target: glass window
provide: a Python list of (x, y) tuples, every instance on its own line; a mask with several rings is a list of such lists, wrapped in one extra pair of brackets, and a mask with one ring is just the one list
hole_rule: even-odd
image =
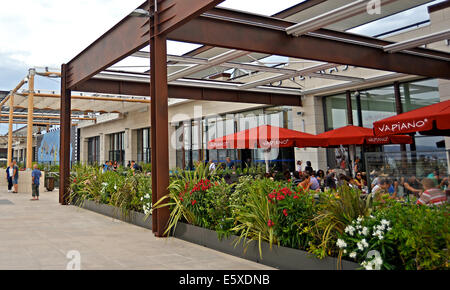
[(346, 95), (344, 94), (328, 97), (325, 99), (326, 109), (326, 118), (327, 122), (326, 127), (327, 131), (343, 127), (347, 125), (347, 110)]
[(437, 79), (428, 79), (424, 80), (406, 83), (401, 84), (401, 90), (403, 107), (403, 111), (406, 112), (440, 102), (439, 83)]
[(124, 137), (125, 133), (123, 132), (119, 132), (121, 133), (117, 133), (109, 135), (110, 137), (110, 143), (109, 160), (113, 162), (117, 162), (116, 161), (120, 164), (124, 165), (125, 148)]
[[(361, 106), (362, 115), (363, 127), (369, 128), (373, 128), (373, 123), (379, 120), (387, 118), (393, 116), (397, 114), (396, 110), (396, 106), (394, 90), (394, 86), (389, 86), (387, 87), (382, 87), (360, 92)], [(357, 106), (355, 104), (353, 107), (354, 124), (358, 124), (357, 110)], [(351, 99), (355, 99), (354, 95)]]
[(143, 129), (139, 129), (137, 133), (137, 162), (140, 163), (150, 163), (151, 161), (151, 157), (150, 128), (145, 128)]

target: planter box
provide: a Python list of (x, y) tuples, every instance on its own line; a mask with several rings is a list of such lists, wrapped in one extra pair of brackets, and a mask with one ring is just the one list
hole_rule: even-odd
[(145, 221), (145, 214), (133, 211), (130, 211), (128, 216), (124, 215), (121, 210), (113, 206), (102, 204), (89, 200), (85, 200), (81, 207), (88, 210), (110, 217), (120, 220), (145, 228), (152, 230), (152, 220), (151, 216)]
[[(219, 240), (215, 231), (210, 230), (183, 223), (178, 223), (174, 236), (177, 238), (194, 243), (235, 256), (283, 270), (334, 270), (338, 269), (338, 258), (328, 257), (324, 259), (319, 259), (307, 252), (301, 250), (284, 247), (279, 247), (274, 244), (271, 251), (268, 242), (262, 242), (262, 260), (259, 254), (258, 242), (254, 241), (250, 244), (246, 253), (244, 255), (244, 250), (242, 242), (235, 247), (233, 241), (239, 237), (233, 236)], [(362, 267), (358, 264), (353, 262), (342, 260), (339, 269), (348, 270), (355, 270)]]
[[(273, 245), (272, 250), (267, 242), (262, 242), (262, 259), (260, 258), (257, 240), (252, 242), (245, 254), (242, 242), (235, 247), (233, 243), (237, 237), (233, 236), (219, 240), (215, 231), (183, 223), (178, 223), (174, 235), (174, 237), (238, 257), (283, 270), (334, 270), (338, 269), (338, 259), (330, 257), (321, 260), (309, 253), (301, 250)], [(81, 207), (112, 218), (119, 219), (132, 224), (152, 230), (152, 220), (151, 216), (145, 221), (145, 214), (131, 211), (129, 216), (124, 218), (121, 211), (117, 208), (109, 205), (101, 204), (92, 201), (86, 200)], [(343, 260), (341, 262), (340, 269), (347, 270), (354, 270), (362, 267), (359, 264)]]

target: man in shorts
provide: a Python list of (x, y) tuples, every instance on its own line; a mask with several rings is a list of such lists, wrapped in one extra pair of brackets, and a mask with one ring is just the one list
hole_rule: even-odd
[(32, 200), (39, 200), (39, 190), (40, 182), (41, 172), (38, 168), (37, 164), (35, 164), (32, 173)]
[(14, 160), (13, 163), (13, 174), (12, 178), (14, 190), (13, 193), (18, 193), (18, 186), (19, 172), (19, 168), (18, 168), (16, 160)]

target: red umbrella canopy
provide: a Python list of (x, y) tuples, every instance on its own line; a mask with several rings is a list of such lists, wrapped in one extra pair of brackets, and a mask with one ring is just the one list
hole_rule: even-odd
[(374, 123), (374, 132), (376, 136), (386, 136), (396, 134), (400, 134), (420, 132), (434, 131), (433, 135), (439, 135), (439, 131), (444, 135), (448, 135), (450, 128), (450, 100), (435, 104), (395, 116), (378, 121)]
[(373, 144), (377, 144), (381, 145), (386, 144), (412, 144), (412, 139), (410, 136), (402, 135), (379, 137), (374, 136), (373, 130), (367, 128), (350, 125), (345, 127), (344, 127), (323, 133), (318, 135), (317, 137), (322, 139), (325, 146), (323, 147), (328, 147), (344, 145), (354, 145)]
[(298, 147), (318, 146), (320, 141), (313, 135), (293, 130), (267, 125), (262, 126), (250, 129), (215, 139), (208, 142), (208, 149), (243, 149), (266, 148), (275, 148)]

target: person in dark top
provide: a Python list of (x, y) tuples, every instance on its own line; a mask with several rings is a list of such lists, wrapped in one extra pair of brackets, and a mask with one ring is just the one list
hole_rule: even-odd
[(302, 181), (302, 180), (298, 171), (294, 171), (293, 174), (293, 178), (292, 182), (294, 187), (297, 187)]
[(6, 173), (8, 185), (8, 192), (12, 192), (13, 183), (13, 179), (14, 167), (13, 163), (11, 162), (9, 166), (6, 169)]
[(335, 178), (335, 173), (333, 169), (330, 169), (328, 174), (325, 178), (324, 183), (324, 187), (327, 188), (331, 189), (335, 189), (337, 188)]
[(34, 164), (34, 168), (31, 175), (32, 175), (32, 200), (39, 200), (39, 188), (40, 184), (41, 172), (38, 168), (37, 164)]
[(18, 168), (17, 163), (14, 159), (13, 164), (13, 175), (12, 177), (14, 190), (13, 193), (18, 193), (18, 188), (19, 170), (19, 166)]
[(422, 192), (422, 186), (414, 175), (413, 175), (409, 177), (403, 184), (407, 196), (413, 195), (417, 197), (420, 197), (420, 195)]
[(284, 175), (285, 180), (290, 181), (291, 179), (291, 174), (289, 170), (286, 170), (283, 175)]
[(311, 175), (312, 174), (314, 170), (313, 171), (312, 165), (310, 161), (307, 161), (306, 165), (307, 164), (305, 168), (305, 172)]
[(227, 169), (236, 169), (234, 168), (235, 166), (235, 165), (233, 161), (232, 162), (230, 157), (226, 157), (226, 165)]
[(118, 168), (118, 164), (116, 160), (113, 165), (113, 171), (117, 171)]

